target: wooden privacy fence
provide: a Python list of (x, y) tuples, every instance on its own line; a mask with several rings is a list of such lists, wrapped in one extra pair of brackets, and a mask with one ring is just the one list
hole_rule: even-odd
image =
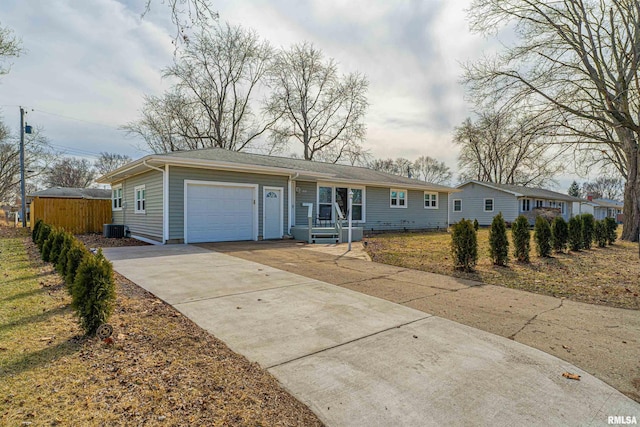
[(107, 224), (112, 222), (111, 200), (95, 199), (53, 198), (47, 198), (35, 197), (31, 203), (31, 224), (35, 224), (38, 219), (42, 219), (44, 222), (53, 226), (64, 228), (65, 230), (74, 234), (94, 233), (102, 233), (103, 229), (103, 224)]

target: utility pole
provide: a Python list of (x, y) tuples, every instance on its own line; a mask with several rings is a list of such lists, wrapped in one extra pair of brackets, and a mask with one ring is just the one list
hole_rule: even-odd
[(26, 227), (26, 211), (25, 188), (25, 179), (24, 156), (24, 109), (20, 106), (20, 167), (21, 189), (21, 202), (22, 224), (23, 227)]

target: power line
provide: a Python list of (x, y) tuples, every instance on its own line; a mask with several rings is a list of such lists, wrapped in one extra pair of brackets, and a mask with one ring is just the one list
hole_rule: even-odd
[(38, 109), (33, 108), (30, 110), (37, 112), (50, 115), (59, 117), (67, 119), (86, 123), (107, 128), (114, 130), (118, 130), (121, 131), (121, 129), (117, 127), (111, 125), (107, 125), (103, 123), (100, 123), (87, 120), (69, 116), (50, 112)]

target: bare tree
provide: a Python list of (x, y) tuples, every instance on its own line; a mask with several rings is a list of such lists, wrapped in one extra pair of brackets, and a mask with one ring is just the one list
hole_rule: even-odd
[(14, 57), (18, 57), (22, 51), (20, 42), (9, 28), (0, 26), (0, 75), (8, 73), (11, 65), (4, 62), (9, 58)]
[(374, 159), (370, 161), (367, 165), (368, 168), (374, 170), (392, 174), (396, 175), (400, 175), (396, 162), (391, 158), (384, 159), (380, 158), (381, 159)]
[(534, 117), (524, 116), (518, 117), (514, 112), (483, 113), (475, 123), (468, 119), (455, 130), (454, 141), (460, 148), (458, 159), (461, 181), (472, 179), (480, 181), (528, 186), (544, 186), (554, 182), (553, 177), (562, 170), (562, 165), (554, 162), (548, 153), (550, 147), (544, 143), (546, 136), (545, 125)]
[(90, 162), (86, 159), (71, 158), (67, 157), (60, 160), (53, 164), (51, 168), (47, 171), (45, 181), (48, 186), (53, 187), (85, 188), (90, 186), (93, 182), (95, 178), (95, 171)]
[(470, 12), (472, 29), (485, 34), (492, 34), (507, 26), (519, 36), (517, 43), (498, 56), (469, 66), (466, 80), (473, 85), (476, 96), (499, 94), (515, 108), (523, 103), (535, 111), (554, 112), (560, 131), (550, 141), (590, 147), (601, 152), (603, 160), (613, 163), (625, 178), (623, 239), (637, 242), (640, 230), (640, 17), (640, 3), (632, 0), (567, 0), (552, 2), (541, 0), (474, 0)]
[(609, 175), (609, 176), (604, 175), (598, 177), (593, 181), (585, 182), (582, 187), (582, 191), (585, 195), (591, 193), (596, 198), (603, 198), (615, 200), (619, 200), (623, 196), (624, 185), (623, 180), (619, 177)]
[[(4, 123), (0, 122), (0, 201), (9, 201), (20, 196), (20, 155), (18, 138), (11, 135), (7, 127)], [(56, 156), (52, 151), (40, 128), (34, 128), (34, 133), (25, 135), (25, 181), (28, 187), (32, 187), (40, 178), (47, 169), (50, 164), (55, 160)]]
[(453, 175), (449, 167), (445, 163), (428, 156), (421, 156), (413, 162), (413, 168), (415, 175), (414, 177), (423, 181), (436, 184), (449, 185)]
[(123, 126), (130, 133), (140, 135), (154, 152), (164, 152), (211, 147), (217, 147), (238, 151), (248, 148), (272, 125), (274, 120), (265, 121), (261, 115), (254, 113), (256, 92), (260, 89), (264, 77), (270, 67), (273, 51), (267, 42), (261, 41), (255, 32), (227, 24), (215, 26), (211, 31), (203, 30), (184, 46), (174, 64), (165, 70), (165, 76), (175, 81), (174, 87), (162, 97), (146, 97), (141, 120)]
[(104, 175), (119, 168), (132, 161), (131, 156), (115, 153), (101, 152), (99, 157), (94, 163), (94, 168), (98, 175)]
[(304, 159), (313, 160), (320, 151), (334, 150), (336, 161), (340, 160), (347, 147), (360, 143), (364, 139), (366, 128), (363, 121), (367, 106), (366, 93), (368, 86), (367, 78), (357, 72), (340, 76), (337, 69), (337, 65), (333, 59), (325, 60), (322, 52), (309, 43), (296, 44), (289, 50), (280, 52), (276, 59), (271, 80), (273, 91), (265, 110), (278, 122), (272, 129), (271, 136), (275, 144), (287, 144), (293, 139), (302, 144)]
[[(158, 0), (163, 4), (168, 7), (172, 23), (175, 25), (176, 31), (173, 42), (176, 47), (183, 43), (188, 43), (189, 39), (188, 32), (195, 27), (204, 27), (208, 26), (219, 18), (218, 14), (213, 8), (208, 0)], [(147, 0), (144, 11), (142, 14), (143, 17), (150, 12), (153, 0)]]

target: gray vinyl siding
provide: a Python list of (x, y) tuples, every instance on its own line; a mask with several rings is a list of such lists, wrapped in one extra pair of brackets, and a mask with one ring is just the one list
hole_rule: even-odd
[(390, 187), (372, 187), (366, 186), (365, 216), (366, 222), (360, 225), (368, 231), (393, 230), (434, 229), (447, 227), (448, 193), (439, 193), (438, 204), (438, 209), (424, 209), (424, 191), (408, 190), (407, 208), (390, 208)]
[(184, 240), (184, 180), (189, 180), (251, 184), (258, 184), (258, 235), (260, 239), (263, 234), (263, 186), (283, 187), (283, 203), (283, 229), (286, 234), (288, 227), (288, 177), (238, 172), (221, 171), (193, 168), (169, 167), (169, 240)]
[[(364, 213), (366, 222), (357, 222), (357, 226), (369, 231), (384, 231), (420, 229), (434, 229), (447, 227), (447, 193), (439, 193), (438, 209), (424, 209), (424, 191), (408, 190), (407, 208), (390, 208), (390, 187), (377, 187), (365, 186), (365, 197)], [(317, 182), (312, 182), (296, 181), (295, 224), (299, 226), (307, 226), (308, 222), (307, 215), (308, 210), (302, 203), (313, 203), (312, 218), (317, 217)]]
[[(449, 206), (450, 212), (450, 222), (454, 223), (459, 221), (463, 218), (472, 220), (477, 219), (479, 224), (483, 226), (489, 226), (495, 216), (501, 211), (506, 222), (514, 222), (519, 213), (518, 201), (515, 195), (473, 183), (469, 183), (459, 188), (462, 192), (452, 194)], [(484, 212), (485, 199), (494, 199), (493, 212)], [(453, 211), (453, 204), (456, 199), (462, 200), (462, 210), (458, 212)]]
[(315, 218), (317, 215), (317, 182), (296, 181), (295, 185), (296, 189), (295, 202), (295, 225), (304, 226), (308, 226), (308, 208), (303, 206), (303, 203), (312, 203), (313, 205), (312, 217)]
[[(137, 175), (122, 182), (114, 185), (122, 184), (123, 192), (123, 208), (119, 211), (113, 211), (113, 218), (114, 224), (123, 224), (128, 226), (132, 235), (137, 235), (155, 240), (162, 241), (163, 231), (163, 177), (161, 172), (157, 171), (151, 171), (143, 174)], [(145, 185), (145, 213), (135, 213), (135, 199), (134, 188), (140, 185)]]

